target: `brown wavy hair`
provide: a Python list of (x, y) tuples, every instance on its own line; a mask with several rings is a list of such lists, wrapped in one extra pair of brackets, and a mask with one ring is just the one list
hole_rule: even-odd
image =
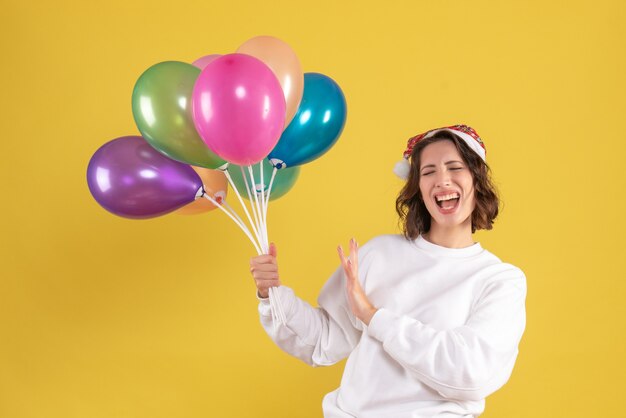
[(471, 215), (472, 233), (480, 229), (491, 230), (499, 211), (499, 199), (497, 191), (491, 180), (491, 173), (487, 164), (461, 139), (449, 131), (440, 131), (431, 137), (419, 141), (415, 146), (410, 157), (410, 168), (408, 180), (396, 199), (396, 210), (400, 218), (399, 223), (406, 238), (412, 240), (416, 239), (418, 235), (429, 231), (431, 224), (431, 216), (426, 207), (419, 188), (420, 176), (420, 161), (421, 151), (430, 144), (444, 140), (449, 140), (453, 142), (472, 175), (475, 192), (475, 207)]

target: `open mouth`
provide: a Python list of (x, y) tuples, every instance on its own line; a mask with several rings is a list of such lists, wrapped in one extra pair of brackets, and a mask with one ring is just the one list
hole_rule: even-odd
[(451, 210), (455, 209), (460, 199), (459, 193), (454, 192), (444, 195), (435, 196), (436, 203), (441, 209), (446, 210)]

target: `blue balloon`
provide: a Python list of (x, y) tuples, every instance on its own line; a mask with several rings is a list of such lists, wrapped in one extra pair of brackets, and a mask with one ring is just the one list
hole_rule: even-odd
[(343, 93), (338, 85), (330, 78), (320, 73), (305, 73), (303, 96), (297, 112), (292, 121), (284, 131), (275, 147), (267, 157), (277, 169), (305, 164), (316, 159), (329, 150), (337, 141), (344, 127), (346, 118), (346, 102)]

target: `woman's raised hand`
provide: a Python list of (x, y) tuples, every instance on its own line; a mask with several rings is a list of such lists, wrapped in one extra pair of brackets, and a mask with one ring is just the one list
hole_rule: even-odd
[(277, 252), (275, 244), (271, 242), (269, 250), (270, 254), (253, 257), (250, 261), (250, 270), (255, 281), (259, 297), (264, 298), (268, 297), (270, 287), (277, 287), (281, 285), (279, 278), (277, 260)]
[(358, 245), (356, 241), (353, 237), (350, 241), (350, 253), (348, 257), (345, 256), (342, 246), (340, 244), (337, 249), (346, 277), (346, 287), (349, 304), (353, 314), (365, 324), (369, 325), (371, 319), (377, 310), (367, 297), (360, 283), (358, 276)]

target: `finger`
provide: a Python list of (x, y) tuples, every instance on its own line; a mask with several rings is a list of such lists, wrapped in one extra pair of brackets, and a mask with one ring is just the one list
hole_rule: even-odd
[(255, 271), (263, 271), (265, 272), (278, 271), (278, 266), (275, 264), (253, 264), (255, 265), (251, 266), (250, 271), (254, 272)]
[(354, 238), (351, 238), (349, 243), (350, 247), (350, 260), (352, 265), (354, 265), (355, 248), (354, 243), (355, 243)]
[(353, 261), (348, 258), (346, 262), (346, 275), (348, 279), (350, 282), (354, 282), (356, 279), (357, 275), (356, 271), (353, 266), (352, 262)]
[(257, 271), (253, 272), (253, 278), (258, 281), (259, 280), (274, 280), (279, 279), (279, 275), (278, 272), (264, 272)]
[(269, 254), (274, 257), (277, 258), (277, 250), (276, 245), (272, 242), (270, 245), (269, 250)]
[(337, 248), (337, 249), (342, 266), (346, 269), (346, 258), (344, 252), (344, 251), (341, 245), (340, 244)]
[(356, 271), (358, 268), (358, 244), (356, 240), (357, 239), (352, 238), (351, 243), (351, 249), (352, 263)]
[(251, 265), (256, 264), (276, 264), (276, 259), (274, 256), (270, 255), (261, 255), (251, 259), (250, 263)]
[(278, 280), (263, 280), (265, 281), (257, 282), (257, 287), (260, 291), (264, 291), (272, 287), (277, 287), (281, 286), (281, 282)]
[(262, 288), (266, 288), (275, 286), (280, 285), (280, 280), (273, 279), (270, 279), (266, 280), (261, 280), (257, 281), (257, 287)]

